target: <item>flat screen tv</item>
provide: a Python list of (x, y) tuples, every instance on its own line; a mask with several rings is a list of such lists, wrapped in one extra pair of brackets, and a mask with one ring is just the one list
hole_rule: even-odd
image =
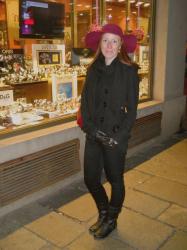
[(57, 3), (51, 2), (46, 2), (39, 0), (20, 0), (19, 3), (19, 32), (20, 38), (24, 38), (47, 39), (60, 39), (64, 37), (64, 15), (65, 17), (64, 8), (64, 4)]

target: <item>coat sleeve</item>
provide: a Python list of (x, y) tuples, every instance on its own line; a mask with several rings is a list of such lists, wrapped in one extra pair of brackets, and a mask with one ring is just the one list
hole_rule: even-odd
[(93, 135), (96, 130), (95, 126), (92, 120), (89, 108), (89, 98), (91, 98), (91, 96), (89, 96), (91, 85), (90, 87), (89, 74), (90, 73), (88, 70), (86, 77), (83, 89), (81, 95), (81, 114), (83, 123), (82, 128), (83, 131), (88, 134)]
[(137, 73), (138, 68), (134, 66), (133, 65), (130, 69), (129, 76), (129, 80), (127, 84), (127, 101), (124, 105), (124, 118), (121, 124), (119, 129), (114, 137), (120, 144), (121, 141), (122, 143), (124, 139), (128, 139), (130, 137), (130, 133), (136, 119), (137, 112), (137, 108), (139, 95), (139, 82), (138, 71)]

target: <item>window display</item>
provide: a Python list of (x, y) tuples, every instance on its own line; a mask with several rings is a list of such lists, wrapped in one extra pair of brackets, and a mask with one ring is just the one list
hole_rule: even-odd
[(65, 45), (61, 45), (45, 44), (32, 44), (32, 62), (34, 71), (37, 72), (41, 69), (40, 68), (51, 65), (61, 65), (65, 63)]
[[(153, 46), (154, 0), (128, 0), (122, 1), (116, 0), (104, 1), (88, 0), (90, 1), (80, 0), (63, 0), (49, 1), (37, 0), (29, 1), (24, 0), (20, 1), (21, 11), (20, 13), (17, 0), (13, 0), (10, 2), (4, 2), (7, 6), (7, 13), (12, 13), (11, 20), (16, 19), (13, 26), (5, 13), (1, 16), (8, 25), (4, 31), (9, 34), (8, 49), (4, 43), (0, 53), (0, 91), (5, 90), (13, 92), (12, 102), (5, 105), (1, 103), (0, 108), (0, 135), (7, 132), (20, 130), (29, 127), (45, 124), (53, 124), (52, 122), (57, 120), (63, 122), (68, 117), (75, 120), (76, 112), (79, 106), (80, 96), (83, 87), (87, 69), (94, 56), (94, 52), (85, 46), (84, 38), (86, 33), (92, 29), (97, 29), (106, 23), (116, 23), (121, 27), (125, 34), (132, 34), (137, 37), (138, 43), (135, 52), (128, 55), (133, 61), (137, 63), (140, 67), (138, 72), (140, 77), (140, 101), (151, 100), (151, 88), (153, 53)], [(24, 19), (24, 26), (29, 24), (33, 21), (28, 14), (26, 7), (38, 8), (38, 3), (44, 6), (62, 6), (63, 11), (61, 18), (63, 21), (61, 27), (63, 32), (63, 36), (56, 36), (40, 40), (37, 40), (33, 37), (29, 40), (30, 33), (25, 40), (22, 37), (16, 38), (12, 34), (19, 34), (19, 20)], [(0, 24), (0, 33), (1, 31), (1, 22)]]
[(6, 16), (6, 8), (5, 1), (0, 1), (0, 48), (7, 48), (8, 43), (7, 38), (7, 31)]
[(57, 102), (56, 101), (60, 102), (60, 101), (62, 102), (68, 99), (73, 98), (77, 98), (77, 76), (76, 72), (75, 72), (71, 74), (61, 75), (63, 74), (59, 75), (53, 74), (52, 77), (52, 98), (53, 102)]
[(19, 98), (14, 102), (10, 105), (6, 106), (1, 106), (0, 111), (0, 124), (1, 130), (4, 129), (12, 127), (12, 129), (15, 129), (22, 125), (35, 125), (41, 123), (38, 121), (42, 121), (46, 118), (50, 118), (63, 117), (61, 116), (72, 114), (77, 112), (79, 105), (79, 99), (75, 98), (64, 98), (63, 100), (59, 98), (56, 102), (47, 101), (46, 99), (35, 99), (34, 102), (34, 106), (32, 103), (28, 103), (26, 102), (26, 98)]
[[(45, 124), (50, 120), (54, 120), (58, 118), (65, 118), (70, 115), (74, 115), (75, 116), (80, 104), (80, 97), (77, 93), (77, 76), (85, 75), (86, 71), (86, 66), (84, 65), (78, 66), (78, 65), (70, 67), (70, 65), (66, 64), (60, 65), (50, 65), (46, 68), (44, 67), (38, 68), (38, 72), (36, 74), (33, 70), (30, 74), (33, 78), (27, 78), (27, 82), (24, 82), (25, 79), (21, 77), (25, 74), (22, 72), (26, 72), (29, 77), (27, 66), (23, 69), (17, 72), (16, 74), (8, 73), (5, 77), (1, 78), (1, 82), (0, 89), (3, 88), (13, 87), (14, 95), (14, 102), (13, 99), (13, 94), (12, 97), (12, 101), (6, 104), (8, 105), (2, 104), (0, 107), (0, 126), (1, 132), (10, 132), (10, 129), (14, 130), (27, 127), (26, 126), (39, 125), (43, 123)], [(32, 103), (29, 95), (28, 97), (26, 91), (19, 98), (15, 98), (17, 88), (25, 84), (25, 91), (29, 84), (29, 83), (33, 85), (33, 96)], [(43, 86), (41, 91), (43, 95), (42, 98), (36, 98), (38, 93), (36, 92), (37, 86), (40, 82)], [(47, 84), (48, 92), (44, 93), (44, 85)], [(5, 93), (7, 97), (7, 91), (2, 93), (2, 100)], [(48, 99), (49, 91), (51, 97)], [(34, 85), (34, 78), (36, 82)]]

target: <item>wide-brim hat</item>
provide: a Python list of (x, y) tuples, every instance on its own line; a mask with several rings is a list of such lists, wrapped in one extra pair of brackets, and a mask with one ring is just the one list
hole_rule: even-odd
[(111, 33), (120, 36), (121, 40), (122, 39), (124, 46), (125, 49), (127, 53), (132, 53), (135, 51), (137, 44), (137, 39), (135, 35), (131, 34), (123, 34), (123, 32), (121, 28), (118, 25), (114, 24), (105, 24), (101, 29), (92, 31), (87, 33), (85, 37), (85, 43), (86, 47), (90, 48), (94, 51), (98, 50), (97, 49), (101, 38), (104, 33)]

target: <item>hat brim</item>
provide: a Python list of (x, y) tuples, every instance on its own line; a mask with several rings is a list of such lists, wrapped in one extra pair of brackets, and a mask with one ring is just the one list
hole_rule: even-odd
[(101, 39), (102, 33), (101, 31), (95, 31), (91, 32), (87, 33), (87, 34), (85, 38), (85, 43), (86, 47), (90, 48), (94, 51), (96, 51), (98, 47), (100, 39)]
[[(102, 31), (94, 31), (87, 33), (87, 34), (85, 38), (85, 44), (87, 48), (91, 48), (93, 51), (97, 51), (97, 50), (99, 43), (100, 40), (103, 33)], [(125, 46), (124, 46), (127, 53), (133, 53), (135, 51), (137, 43), (137, 39), (135, 35), (130, 34), (128, 35), (123, 35), (123, 37), (122, 38)]]
[(129, 34), (128, 35), (124, 35), (124, 42), (125, 48), (127, 53), (133, 53), (136, 49), (137, 43), (137, 39), (135, 35)]

